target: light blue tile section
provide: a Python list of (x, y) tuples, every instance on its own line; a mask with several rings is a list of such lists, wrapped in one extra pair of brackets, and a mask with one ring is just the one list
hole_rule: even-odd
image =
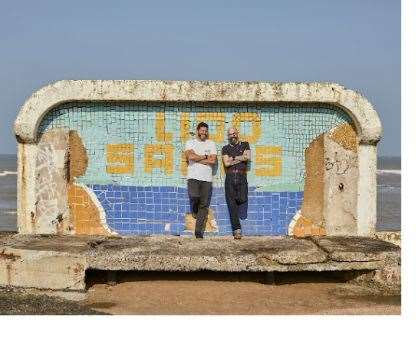
[[(270, 191), (303, 191), (305, 173), (304, 152), (311, 141), (321, 134), (343, 123), (352, 123), (348, 115), (339, 108), (327, 105), (279, 105), (275, 104), (243, 105), (195, 103), (153, 103), (99, 102), (80, 102), (61, 105), (46, 115), (40, 126), (40, 132), (57, 127), (75, 130), (80, 134), (86, 148), (89, 160), (86, 174), (78, 180), (85, 184), (117, 184), (129, 186), (157, 186), (186, 187), (186, 178), (180, 174), (181, 155), (184, 145), (180, 140), (180, 116), (182, 112), (190, 113), (191, 130), (195, 130), (198, 112), (221, 112), (226, 114), (225, 130), (232, 125), (233, 114), (240, 112), (257, 112), (261, 118), (262, 130), (261, 137), (256, 144), (251, 144), (253, 160), (256, 157), (256, 145), (280, 146), (283, 148), (282, 175), (278, 177), (257, 177), (252, 169), (248, 175), (249, 185), (259, 190)], [(155, 129), (155, 112), (165, 112), (166, 131), (173, 133), (174, 159), (174, 173), (168, 176), (156, 168), (151, 174), (144, 173), (144, 145), (149, 144), (157, 144)], [(129, 143), (134, 144), (134, 156), (135, 170), (133, 174), (123, 175), (107, 174), (106, 169), (106, 144)], [(241, 123), (240, 132), (244, 134), (251, 134), (252, 123)], [(224, 178), (218, 169), (214, 182), (214, 187), (222, 187)], [(226, 143), (225, 139), (221, 144), (217, 144), (218, 154)], [(208, 122), (211, 126), (211, 131), (216, 132), (212, 123)]]

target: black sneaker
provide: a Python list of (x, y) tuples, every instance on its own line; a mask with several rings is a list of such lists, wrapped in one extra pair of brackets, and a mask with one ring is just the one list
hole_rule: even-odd
[(195, 237), (198, 239), (203, 239), (203, 234), (199, 233), (195, 233)]
[(234, 239), (239, 240), (242, 238), (242, 234), (241, 229), (238, 229), (234, 231), (233, 232)]

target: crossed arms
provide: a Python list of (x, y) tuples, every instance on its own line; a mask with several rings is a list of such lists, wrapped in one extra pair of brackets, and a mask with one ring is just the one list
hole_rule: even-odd
[(237, 156), (233, 158), (227, 155), (223, 155), (222, 157), (225, 167), (229, 167), (242, 162), (250, 161), (251, 159), (251, 154), (250, 150), (245, 150), (242, 156)]
[[(190, 160), (196, 162), (206, 165), (212, 166), (216, 164), (217, 159), (217, 155), (213, 154), (206, 157), (205, 155), (198, 155), (191, 149), (185, 151), (185, 156), (188, 163)], [(222, 158), (225, 167), (229, 167), (242, 162), (246, 162), (251, 160), (251, 150), (245, 150), (242, 156), (237, 156), (233, 158), (227, 155), (223, 155)]]
[(195, 150), (189, 149), (191, 150), (186, 150), (185, 153), (186, 160), (188, 161), (193, 160), (191, 161), (197, 162), (201, 164), (213, 166), (216, 163), (217, 159), (217, 155), (215, 154), (209, 155), (208, 154), (207, 159), (205, 155), (198, 155), (193, 151)]

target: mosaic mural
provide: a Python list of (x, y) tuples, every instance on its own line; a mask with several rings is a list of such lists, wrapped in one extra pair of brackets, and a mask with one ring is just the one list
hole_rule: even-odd
[[(210, 138), (216, 142), (218, 154), (226, 143), (226, 129), (235, 125), (240, 131), (241, 139), (251, 142), (252, 158), (248, 175), (249, 189), (249, 201), (247, 210), (243, 210), (242, 230), (245, 235), (287, 235), (289, 224), (302, 206), (305, 181), (305, 151), (317, 137), (339, 126), (353, 124), (349, 117), (339, 108), (327, 105), (295, 105), (261, 104), (257, 105), (194, 103), (74, 102), (58, 106), (45, 116), (39, 128), (40, 137), (54, 130), (66, 130), (69, 134), (69, 180), (68, 201), (74, 222), (78, 223), (79, 233), (89, 233), (89, 229), (102, 223), (102, 233), (118, 233), (123, 235), (180, 234), (191, 233), (186, 225), (189, 202), (186, 187), (186, 164), (183, 154), (185, 141), (193, 137), (196, 126), (202, 120), (210, 126)], [(223, 188), (225, 175), (219, 155), (219, 164), (214, 170), (213, 192), (210, 209), (209, 234), (220, 235), (232, 234)], [(91, 204), (95, 212), (86, 212)]]

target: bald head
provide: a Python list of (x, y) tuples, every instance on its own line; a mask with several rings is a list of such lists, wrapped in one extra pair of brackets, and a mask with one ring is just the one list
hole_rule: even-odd
[(230, 127), (229, 129), (228, 127), (227, 133), (230, 134), (234, 133), (238, 134), (238, 129), (235, 127)]
[(239, 140), (239, 134), (238, 129), (234, 127), (229, 127), (227, 131), (227, 137), (230, 143), (233, 144), (237, 144)]

